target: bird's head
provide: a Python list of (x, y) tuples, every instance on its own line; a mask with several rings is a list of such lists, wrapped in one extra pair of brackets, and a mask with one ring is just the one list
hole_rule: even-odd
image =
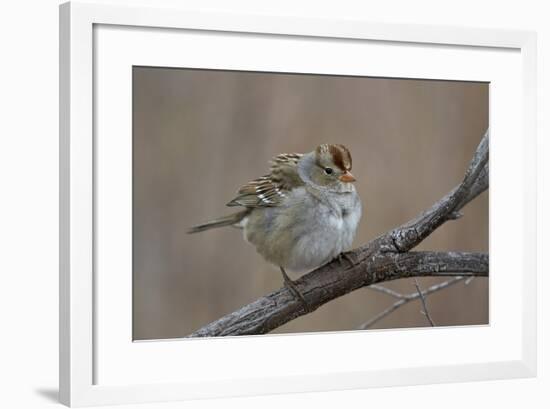
[(299, 173), (304, 181), (309, 182), (319, 187), (334, 188), (338, 190), (348, 184), (355, 181), (355, 177), (351, 174), (352, 160), (350, 152), (344, 145), (338, 144), (321, 144), (313, 151), (303, 157), (299, 164)]

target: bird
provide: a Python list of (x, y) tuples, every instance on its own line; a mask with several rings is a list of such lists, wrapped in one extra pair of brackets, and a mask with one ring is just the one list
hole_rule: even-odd
[(354, 184), (356, 180), (351, 172), (352, 162), (350, 151), (343, 144), (321, 144), (312, 151), (307, 153), (281, 153), (271, 159), (269, 173), (243, 185), (233, 199), (225, 205), (232, 207), (242, 207), (238, 212), (191, 227), (187, 233), (196, 233), (215, 228), (230, 226), (241, 228), (245, 240), (254, 246), (259, 254), (267, 261), (279, 267), (286, 287), (307, 306), (305, 298), (286, 271), (307, 272), (342, 256), (352, 245), (362, 214), (362, 204)]

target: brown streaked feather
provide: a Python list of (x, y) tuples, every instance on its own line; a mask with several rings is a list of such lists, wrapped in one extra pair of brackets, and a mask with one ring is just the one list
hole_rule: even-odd
[(271, 207), (280, 205), (290, 190), (304, 184), (297, 173), (297, 164), (302, 155), (298, 153), (276, 155), (271, 161), (271, 173), (251, 181), (244, 185), (240, 188), (236, 197), (227, 204), (227, 206), (262, 207)]
[(329, 145), (329, 152), (332, 156), (335, 165), (339, 167), (342, 171), (351, 170), (352, 163), (351, 156), (347, 148), (339, 143), (335, 145)]
[(344, 145), (338, 144), (322, 144), (317, 147), (316, 152), (317, 159), (329, 156), (336, 167), (343, 171), (347, 171), (351, 170), (352, 165), (352, 161), (350, 152)]

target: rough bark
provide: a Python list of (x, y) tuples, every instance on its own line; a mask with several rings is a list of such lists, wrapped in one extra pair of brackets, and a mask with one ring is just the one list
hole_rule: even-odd
[(308, 309), (286, 288), (282, 288), (257, 300), (252, 303), (209, 324), (193, 333), (189, 337), (203, 337), (239, 335), (264, 334), (300, 316), (311, 312), (327, 302), (365, 286), (401, 278), (425, 276), (488, 276), (488, 255), (480, 253), (448, 252), (414, 252), (410, 251), (446, 221), (456, 219), (461, 216), (460, 211), (464, 206), (488, 188), (489, 137), (487, 132), (483, 137), (469, 165), (462, 182), (428, 209), (410, 221), (345, 254), (345, 259), (338, 259), (307, 274), (295, 282), (308, 304)]

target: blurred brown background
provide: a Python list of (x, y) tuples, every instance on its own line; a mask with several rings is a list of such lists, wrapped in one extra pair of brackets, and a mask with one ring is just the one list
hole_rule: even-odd
[[(355, 247), (410, 219), (445, 194), (461, 180), (467, 165), (488, 123), (488, 83), (478, 83), (241, 72), (133, 67), (133, 339), (156, 339), (181, 337), (281, 286), (282, 280), (279, 270), (262, 259), (237, 229), (225, 228), (192, 235), (185, 234), (188, 227), (235, 210), (224, 207), (243, 183), (267, 173), (269, 158), (281, 152), (309, 152), (321, 143), (342, 143), (351, 150), (357, 189), (363, 201), (364, 213), (355, 242)], [(362, 289), (329, 303), (313, 313), (295, 320), (280, 328), (275, 332), (298, 332), (354, 329), (393, 303), (394, 299), (371, 290)], [(488, 322), (488, 280), (479, 277), (466, 286), (462, 283), (428, 297), (430, 314), (437, 325), (484, 324)], [(465, 216), (440, 228), (421, 245), (419, 249), (478, 251), (488, 251), (488, 194), (484, 194), (464, 209)], [(428, 326), (416, 300), (379, 322), (374, 328)], [(386, 285), (404, 293), (415, 292), (412, 280), (400, 280)], [(422, 289), (444, 279), (418, 279)]]

